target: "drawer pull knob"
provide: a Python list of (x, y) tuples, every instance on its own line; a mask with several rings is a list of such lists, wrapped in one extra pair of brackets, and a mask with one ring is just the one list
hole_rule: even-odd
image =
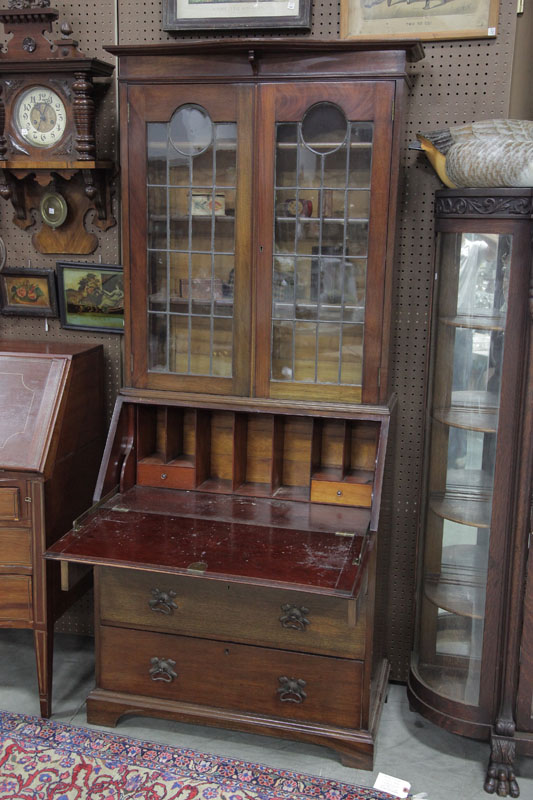
[(155, 612), (160, 612), (168, 615), (173, 613), (174, 609), (178, 608), (177, 604), (175, 603), (173, 599), (176, 595), (175, 591), (169, 590), (168, 592), (162, 591), (157, 588), (153, 588), (151, 591), (153, 596), (148, 602), (151, 609)]
[(162, 473), (161, 475), (161, 479), (164, 480), (166, 480), (168, 476), (167, 473)]
[(343, 494), (342, 490), (337, 490), (337, 496), (342, 497), (342, 493)]
[(289, 678), (284, 676), (278, 678), (280, 686), (277, 690), (281, 702), (287, 702), (302, 703), (306, 699), (307, 695), (303, 688), (306, 686), (306, 681), (302, 679)]
[(310, 611), (305, 607), (298, 607), (288, 603), (281, 606), (282, 614), (279, 619), (282, 627), (301, 631), (305, 631), (310, 622), (306, 616)]
[(153, 681), (162, 681), (170, 683), (177, 677), (177, 673), (173, 670), (176, 664), (175, 660), (162, 658), (152, 657), (150, 660), (151, 665), (149, 672), (150, 676)]

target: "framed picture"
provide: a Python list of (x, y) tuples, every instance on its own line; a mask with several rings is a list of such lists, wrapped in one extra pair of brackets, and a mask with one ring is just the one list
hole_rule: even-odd
[(417, 38), (425, 41), (453, 39), (495, 37), (498, 17), (498, 0), (341, 0), (341, 38), (356, 38), (360, 37), (380, 39), (391, 38)]
[(229, 0), (163, 0), (163, 29), (168, 31), (192, 29), (216, 29), (303, 28), (309, 29), (311, 25), (311, 0)]
[(0, 293), (2, 314), (11, 315), (45, 317), (58, 317), (57, 300), (54, 275), (54, 271), (50, 269), (43, 269), (8, 267), (4, 267), (0, 273)]
[(66, 262), (57, 262), (57, 272), (60, 318), (62, 327), (68, 329), (123, 333), (124, 323), (124, 292), (123, 271), (121, 266), (88, 263)]

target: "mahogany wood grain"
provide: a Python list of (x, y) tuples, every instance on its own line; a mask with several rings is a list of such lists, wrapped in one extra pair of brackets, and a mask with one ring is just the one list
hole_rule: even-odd
[[(100, 634), (101, 687), (107, 690), (243, 711), (253, 707), (255, 713), (297, 720), (306, 720), (355, 728), (360, 727), (362, 661), (335, 659), (274, 649), (172, 635), (102, 626)], [(305, 698), (303, 702), (283, 701), (278, 690), (282, 684), (279, 680), (282, 676), (305, 680)], [(151, 658), (172, 659), (177, 677), (170, 681), (151, 679)], [(116, 657), (118, 652), (124, 655), (124, 660)], [(205, 664), (211, 664), (210, 670), (205, 670)]]
[[(47, 557), (99, 564), (119, 564), (180, 574), (197, 571), (205, 577), (255, 584), (284, 586), (322, 593), (350, 595), (360, 579), (360, 566), (353, 561), (362, 558), (366, 547), (366, 539), (364, 535), (338, 536), (307, 529), (277, 527), (273, 524), (253, 525), (196, 517), (175, 516), (100, 508), (84, 523), (82, 528), (62, 538), (60, 542), (48, 548)], [(275, 511), (282, 516), (284, 503), (277, 501)]]
[(32, 584), (31, 577), (19, 575), (0, 575), (0, 596), (3, 600), (0, 604), (0, 625), (5, 621), (14, 621), (18, 620), (31, 622), (33, 617), (32, 608)]
[(10, 565), (31, 566), (32, 560), (31, 529), (10, 528), (0, 527), (0, 572), (5, 567), (9, 568)]
[[(278, 647), (282, 649), (348, 658), (364, 658), (366, 622), (364, 600), (361, 598), (358, 619), (355, 600), (295, 591), (291, 588), (251, 587), (240, 584), (215, 581), (200, 581), (193, 577), (156, 574), (144, 571), (99, 567), (99, 597), (100, 619), (103, 624), (126, 626), (185, 635)], [(288, 610), (284, 606), (306, 609), (304, 615), (307, 622), (301, 626), (287, 620), (284, 627), (282, 620)], [(167, 594), (173, 591), (172, 601), (177, 607), (155, 603), (156, 589)]]

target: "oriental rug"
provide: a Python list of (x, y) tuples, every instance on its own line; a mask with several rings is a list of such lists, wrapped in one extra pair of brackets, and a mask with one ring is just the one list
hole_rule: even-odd
[(0, 712), (0, 800), (129, 800), (391, 800), (391, 795), (371, 789), (266, 766), (130, 738), (105, 732), (77, 727), (30, 716)]

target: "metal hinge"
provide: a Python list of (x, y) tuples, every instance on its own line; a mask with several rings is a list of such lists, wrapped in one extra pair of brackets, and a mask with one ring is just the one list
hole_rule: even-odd
[(334, 533), (336, 536), (351, 537), (353, 538), (355, 536), (355, 532), (338, 531)]

